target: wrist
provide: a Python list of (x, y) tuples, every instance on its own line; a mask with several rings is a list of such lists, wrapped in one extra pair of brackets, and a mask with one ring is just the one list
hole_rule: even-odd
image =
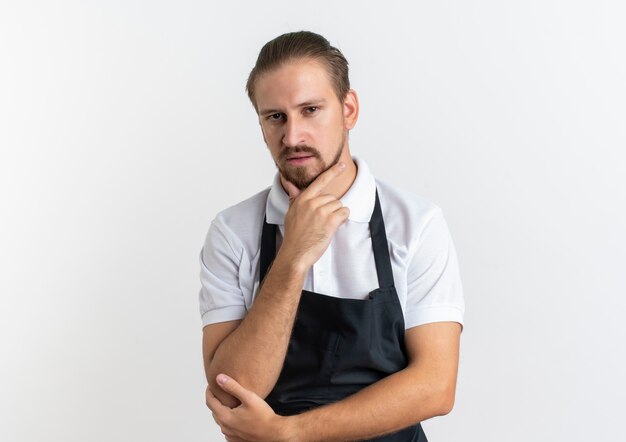
[(290, 442), (297, 442), (304, 441), (299, 427), (298, 418), (298, 414), (293, 416), (280, 416), (281, 421), (279, 427), (280, 431), (278, 432), (281, 441)]
[(272, 265), (272, 267), (279, 269), (281, 272), (285, 272), (294, 277), (304, 280), (308, 271), (310, 266), (299, 256), (286, 252), (281, 248), (278, 252)]

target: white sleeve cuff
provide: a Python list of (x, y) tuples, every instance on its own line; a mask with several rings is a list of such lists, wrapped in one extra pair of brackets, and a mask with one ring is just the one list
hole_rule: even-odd
[(210, 325), (211, 324), (229, 321), (243, 319), (247, 312), (245, 306), (230, 306), (228, 307), (224, 307), (207, 311), (202, 314), (202, 326)]
[(463, 328), (463, 312), (458, 306), (433, 306), (422, 308), (405, 313), (405, 329), (407, 329), (424, 324), (438, 322), (458, 322)]

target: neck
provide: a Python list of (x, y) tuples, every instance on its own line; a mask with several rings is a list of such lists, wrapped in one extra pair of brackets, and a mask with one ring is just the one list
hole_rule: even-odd
[(348, 151), (347, 154), (341, 156), (339, 161), (346, 163), (346, 170), (338, 176), (326, 187), (327, 193), (339, 199), (350, 189), (357, 175), (357, 169), (356, 162), (355, 164)]

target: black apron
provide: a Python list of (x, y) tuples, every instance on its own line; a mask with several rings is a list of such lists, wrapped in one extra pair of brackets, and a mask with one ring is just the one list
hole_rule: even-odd
[[(369, 224), (378, 280), (380, 288), (373, 290), (366, 299), (343, 299), (303, 290), (283, 367), (275, 386), (266, 399), (276, 413), (282, 415), (293, 415), (323, 405), (338, 401), (387, 376), (403, 369), (408, 365), (404, 339), (405, 327), (403, 314), (394, 284), (387, 240), (379, 199), (376, 192), (375, 206)], [(264, 220), (261, 242), (260, 259), (260, 282), (264, 278), (276, 253), (276, 225), (269, 224)], [(428, 442), (419, 423), (395, 433), (371, 440), (390, 442)]]

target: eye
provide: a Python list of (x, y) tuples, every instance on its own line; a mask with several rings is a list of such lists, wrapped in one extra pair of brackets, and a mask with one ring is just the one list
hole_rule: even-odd
[(279, 121), (282, 119), (283, 115), (280, 113), (277, 113), (269, 115), (265, 118), (270, 121)]
[(310, 106), (305, 108), (305, 112), (311, 114), (316, 112), (319, 108), (315, 106)]

